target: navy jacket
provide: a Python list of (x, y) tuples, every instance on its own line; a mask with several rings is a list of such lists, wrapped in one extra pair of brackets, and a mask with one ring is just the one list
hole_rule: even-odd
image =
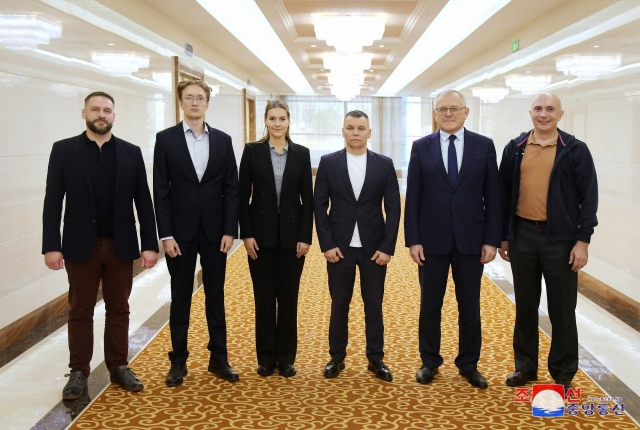
[(240, 238), (255, 238), (259, 247), (275, 247), (279, 244), (284, 249), (296, 248), (298, 242), (311, 244), (313, 224), (313, 191), (310, 155), (308, 148), (289, 141), (289, 144), (281, 191), (279, 212), (274, 174), (268, 141), (245, 144), (240, 165), (239, 177), (240, 199)]
[(154, 201), (160, 238), (173, 237), (177, 240), (189, 241), (194, 238), (201, 222), (207, 239), (211, 242), (219, 242), (223, 235), (238, 236), (238, 209), (239, 201), (237, 167), (231, 137), (225, 133), (207, 125), (209, 132), (209, 160), (201, 181), (198, 180), (197, 174), (188, 150), (183, 125), (179, 124), (157, 133), (154, 154), (154, 173), (153, 177)]
[[(546, 232), (550, 240), (564, 240), (589, 242), (597, 222), (596, 214), (598, 202), (597, 178), (593, 159), (586, 144), (573, 136), (558, 129), (559, 135), (555, 159), (550, 178), (547, 202), (547, 221)], [(519, 196), (520, 178), (520, 168), (530, 132), (524, 132), (510, 142), (504, 149), (500, 169), (501, 180), (503, 187), (503, 215), (502, 240), (514, 240), (514, 229), (513, 224)]]
[(464, 150), (457, 183), (453, 185), (449, 180), (443, 162), (439, 131), (415, 141), (412, 148), (408, 171), (405, 213), (405, 243), (407, 247), (418, 244), (422, 245), (425, 254), (445, 255), (451, 252), (455, 244), (460, 253), (466, 255), (480, 254), (484, 244), (500, 247), (501, 224), (500, 184), (494, 143), (491, 139), (464, 129)]
[[(53, 251), (61, 251), (65, 259), (71, 261), (87, 261), (94, 249), (97, 236), (96, 213), (91, 178), (85, 145), (86, 141), (85, 132), (77, 136), (54, 143), (49, 160), (43, 215), (43, 236), (42, 253)], [(114, 221), (113, 230), (115, 245), (120, 257), (125, 260), (134, 260), (140, 257), (140, 251), (133, 207), (134, 201), (140, 225), (141, 250), (158, 250), (158, 245), (153, 205), (148, 185), (144, 161), (139, 147), (112, 136), (116, 157), (116, 179), (114, 199)], [(60, 233), (63, 199), (65, 199), (64, 226), (62, 239)]]
[[(359, 197), (356, 201), (348, 172), (346, 150), (342, 150), (322, 156), (317, 171), (314, 198), (314, 210), (318, 237), (322, 253), (337, 247), (343, 252), (348, 248), (357, 222), (363, 250), (368, 255), (373, 255), (378, 250), (389, 255), (394, 254), (398, 233), (401, 209), (398, 180), (392, 160), (388, 157), (368, 151), (365, 178)], [(382, 210), (383, 201), (386, 220)]]

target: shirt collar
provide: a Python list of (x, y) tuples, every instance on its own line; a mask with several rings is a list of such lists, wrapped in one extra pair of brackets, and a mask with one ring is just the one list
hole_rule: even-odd
[[(463, 141), (464, 133), (464, 127), (463, 127), (455, 133), (453, 133), (461, 143)], [(444, 141), (448, 140), (451, 135), (451, 134), (448, 133), (441, 130), (440, 129), (441, 140)]]
[[(182, 122), (183, 126), (183, 130), (185, 134), (186, 133), (189, 131), (190, 131), (195, 134), (192, 130), (190, 126), (183, 120)], [(209, 134), (208, 126), (206, 122), (204, 122), (204, 132), (207, 134)]]
[[(275, 150), (275, 148), (271, 143), (270, 141), (267, 141), (269, 146), (270, 151)], [(287, 141), (284, 147), (284, 153), (287, 153), (289, 145), (288, 146), (288, 141)]]
[[(96, 144), (97, 146), (97, 143), (89, 138), (87, 132), (86, 134), (86, 131), (83, 133), (85, 138), (85, 143), (90, 144)], [(107, 144), (113, 145), (114, 136), (112, 133), (111, 136), (109, 140), (102, 145)]]
[[(542, 147), (551, 146), (555, 146), (557, 145), (558, 137), (550, 142), (546, 145), (540, 145), (536, 140), (534, 136), (534, 130), (532, 130), (528, 136), (527, 145), (532, 144), (534, 144)], [(558, 135), (559, 137), (559, 132)]]

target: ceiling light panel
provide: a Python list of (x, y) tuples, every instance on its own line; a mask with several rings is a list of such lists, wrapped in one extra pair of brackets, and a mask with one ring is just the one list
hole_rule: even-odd
[(398, 66), (379, 90), (377, 95), (394, 95), (426, 70), (467, 37), (502, 8), (510, 2), (510, 0), (450, 0), (403, 59)]
[(497, 103), (505, 98), (509, 93), (509, 89), (502, 87), (482, 87), (478, 88), (473, 88), (472, 91), (473, 96), (480, 98), (481, 102), (486, 103)]
[(505, 78), (505, 84), (512, 89), (528, 95), (535, 94), (546, 87), (551, 84), (552, 79), (550, 75), (511, 75)]
[(196, 0), (200, 5), (242, 43), (294, 91), (299, 94), (314, 94), (314, 91), (254, 0)]

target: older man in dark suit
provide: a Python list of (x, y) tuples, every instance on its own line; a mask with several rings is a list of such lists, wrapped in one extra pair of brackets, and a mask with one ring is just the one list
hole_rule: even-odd
[[(384, 356), (384, 329), (382, 307), (387, 264), (394, 253), (397, 237), (401, 210), (397, 177), (391, 158), (367, 150), (367, 141), (371, 134), (368, 118), (364, 112), (352, 111), (346, 115), (342, 131), (346, 144), (345, 149), (323, 156), (318, 167), (314, 198), (314, 210), (319, 241), (327, 263), (329, 289), (332, 300), (329, 334), (329, 343), (331, 359), (324, 369), (325, 378), (337, 377), (345, 367), (344, 362), (348, 340), (348, 314), (353, 291), (357, 265), (360, 271), (362, 298), (364, 302), (368, 367), (381, 380), (392, 381), (392, 374), (382, 360)], [(383, 203), (386, 221), (382, 211)]]
[(227, 254), (237, 236), (239, 199), (237, 167), (230, 136), (205, 124), (204, 118), (209, 102), (211, 88), (204, 82), (194, 79), (180, 82), (176, 91), (185, 117), (180, 123), (157, 134), (154, 156), (154, 200), (158, 224), (158, 232), (162, 241), (171, 278), (171, 296), (170, 323), (172, 350), (169, 354), (171, 365), (165, 383), (171, 387), (181, 385), (187, 373), (186, 362), (189, 354), (187, 343), (194, 275), (197, 257), (199, 253), (205, 294), (205, 309), (210, 340), (207, 348), (211, 352), (208, 370), (231, 383), (239, 380), (238, 374), (231, 368), (227, 360), (226, 329), (224, 302), (224, 288)]
[(459, 314), (459, 353), (454, 362), (461, 375), (478, 388), (487, 388), (487, 381), (477, 370), (481, 346), (480, 287), (483, 265), (493, 260), (500, 245), (501, 222), (500, 189), (495, 147), (491, 139), (469, 131), (463, 127), (469, 112), (464, 95), (451, 89), (436, 96), (433, 115), (439, 131), (414, 142), (410, 159), (407, 182), (405, 222), (405, 239), (412, 258), (418, 265), (421, 290), (421, 303), (419, 325), (419, 348), (423, 366), (417, 371), (416, 380), (423, 384), (431, 382), (443, 361), (440, 351), (441, 333), (441, 312), (450, 266), (452, 271)]
[[(111, 131), (115, 119), (114, 98), (105, 92), (93, 92), (86, 97), (82, 116), (86, 123), (86, 130), (81, 135), (57, 142), (53, 146), (49, 161), (43, 215), (43, 242), (42, 249), (47, 267), (55, 271), (66, 267), (69, 281), (69, 305), (68, 338), (70, 353), (70, 369), (69, 380), (63, 390), (63, 400), (77, 400), (86, 389), (93, 349), (93, 315), (100, 281), (106, 309), (104, 341), (105, 359), (112, 381), (131, 391), (140, 391), (144, 387), (128, 366), (129, 297), (132, 288), (133, 261), (141, 257), (143, 267), (151, 268), (156, 264), (158, 248), (154, 213), (143, 158), (140, 148), (114, 136)], [(133, 204), (136, 208), (140, 230), (142, 255), (139, 250)], [(65, 203), (63, 237), (60, 233), (63, 199)]]

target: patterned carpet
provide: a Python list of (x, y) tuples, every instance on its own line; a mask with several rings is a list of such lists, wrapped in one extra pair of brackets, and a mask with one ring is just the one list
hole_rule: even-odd
[[(286, 379), (275, 374), (267, 379), (257, 375), (254, 340), (253, 297), (245, 251), (242, 247), (230, 258), (227, 271), (226, 300), (230, 363), (239, 372), (241, 380), (235, 384), (225, 382), (207, 372), (208, 356), (203, 291), (199, 290), (195, 296), (191, 319), (189, 373), (181, 387), (167, 388), (163, 380), (169, 367), (167, 352), (170, 348), (169, 327), (165, 327), (131, 365), (146, 387), (141, 393), (128, 393), (113, 384), (81, 415), (71, 429), (301, 429), (493, 429), (638, 429), (629, 416), (599, 415), (586, 416), (582, 410), (575, 416), (548, 418), (533, 417), (531, 404), (514, 402), (515, 390), (503, 384), (513, 365), (511, 338), (515, 307), (504, 294), (485, 277), (482, 283), (483, 350), (479, 367), (491, 386), (485, 391), (471, 387), (459, 374), (453, 363), (457, 350), (457, 308), (451, 284), (444, 302), (442, 352), (445, 362), (432, 384), (422, 386), (415, 382), (415, 374), (420, 365), (417, 340), (417, 325), (419, 309), (419, 290), (416, 267), (402, 246), (403, 234), (401, 230), (395, 256), (389, 265), (384, 306), (386, 352), (385, 361), (393, 373), (395, 381), (388, 383), (378, 380), (366, 367), (363, 309), (359, 293), (354, 294), (350, 322), (350, 341), (345, 369), (337, 379), (327, 380), (322, 375), (324, 366), (329, 359), (327, 338), (330, 303), (327, 285), (326, 264), (316, 242), (308, 256), (303, 274), (299, 307), (299, 348), (296, 364), (297, 376)], [(591, 397), (600, 397), (605, 394), (580, 370), (573, 384), (581, 389), (582, 405)], [(546, 362), (541, 361), (540, 383), (553, 383), (546, 370)], [(550, 340), (542, 333), (541, 355), (547, 357)]]

